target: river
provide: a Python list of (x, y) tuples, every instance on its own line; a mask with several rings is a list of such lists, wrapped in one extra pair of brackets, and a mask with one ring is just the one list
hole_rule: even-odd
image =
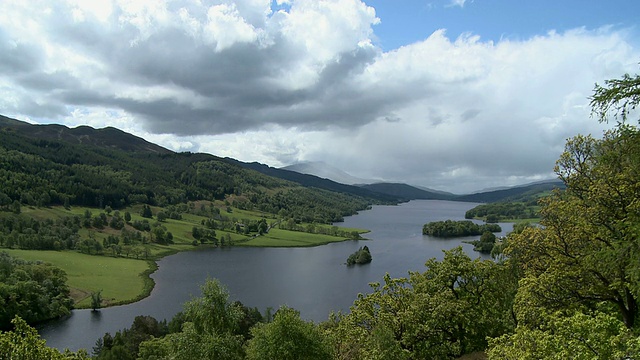
[[(68, 348), (75, 351), (82, 347), (90, 352), (96, 340), (107, 332), (113, 333), (130, 326), (136, 315), (151, 315), (158, 319), (171, 319), (182, 307), (183, 303), (200, 294), (199, 286), (208, 278), (217, 278), (227, 287), (233, 299), (263, 311), (268, 307), (275, 309), (282, 305), (287, 305), (300, 311), (303, 318), (319, 322), (326, 320), (332, 311), (348, 311), (358, 293), (369, 293), (369, 283), (382, 281), (386, 272), (393, 277), (404, 277), (411, 271), (423, 271), (426, 260), (433, 257), (442, 258), (442, 250), (461, 245), (473, 259), (480, 256), (470, 245), (462, 243), (461, 238), (443, 240), (421, 235), (423, 223), (448, 219), (462, 220), (466, 211), (478, 204), (472, 203), (430, 200), (417, 200), (395, 206), (376, 206), (355, 216), (348, 217), (337, 226), (371, 229), (364, 237), (370, 240), (340, 242), (311, 248), (241, 248), (211, 249), (183, 252), (163, 258), (158, 263), (159, 268), (152, 276), (156, 285), (150, 296), (133, 304), (101, 309), (98, 313), (87, 310), (74, 310), (70, 317), (48, 323), (39, 328), (40, 335), (47, 340), (47, 345), (61, 349)], [(352, 267), (344, 265), (348, 256), (364, 244), (369, 247), (373, 260), (370, 264)], [(501, 224), (504, 234), (512, 228), (512, 224)]]

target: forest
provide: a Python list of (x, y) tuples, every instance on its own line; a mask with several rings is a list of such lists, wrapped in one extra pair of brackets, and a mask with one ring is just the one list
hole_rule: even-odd
[(481, 235), (486, 232), (494, 233), (503, 231), (498, 224), (477, 224), (469, 220), (458, 221), (448, 220), (444, 221), (437, 221), (424, 224), (422, 231), (423, 235), (428, 235), (436, 237), (441, 237), (445, 238)]
[[(192, 359), (196, 358), (247, 359), (456, 359), (464, 355), (473, 355), (491, 359), (634, 359), (640, 357), (640, 328), (638, 302), (640, 298), (640, 201), (640, 130), (627, 119), (640, 101), (640, 76), (624, 76), (596, 87), (592, 100), (593, 113), (602, 121), (616, 120), (616, 124), (600, 138), (580, 134), (568, 140), (554, 170), (566, 187), (540, 200), (540, 227), (523, 226), (505, 237), (501, 254), (494, 260), (473, 260), (459, 248), (446, 251), (443, 260), (427, 259), (424, 271), (410, 272), (406, 278), (385, 277), (382, 282), (371, 284), (371, 292), (355, 299), (349, 313), (332, 314), (326, 321), (317, 324), (303, 320), (298, 312), (285, 306), (275, 312), (262, 314), (230, 300), (225, 287), (215, 280), (208, 280), (201, 288), (201, 296), (184, 304), (183, 311), (167, 323), (144, 317), (136, 318), (131, 327), (114, 335), (105, 334), (91, 351), (97, 359)], [(21, 318), (15, 317), (15, 330), (0, 333), (0, 353), (22, 358), (43, 354), (49, 358), (89, 358), (88, 352), (62, 353), (47, 347)]]

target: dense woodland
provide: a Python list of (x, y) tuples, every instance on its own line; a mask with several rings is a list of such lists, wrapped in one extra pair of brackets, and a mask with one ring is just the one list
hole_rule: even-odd
[(437, 237), (441, 237), (445, 238), (471, 236), (481, 235), (486, 232), (501, 232), (502, 230), (498, 224), (477, 224), (469, 220), (458, 221), (448, 220), (443, 221), (437, 221), (424, 224), (422, 231), (422, 234)]
[(149, 152), (126, 152), (121, 150), (50, 140), (27, 138), (10, 127), (0, 127), (0, 208), (17, 212), (18, 205), (39, 206), (56, 205), (122, 208), (134, 204), (146, 204), (164, 207), (200, 200), (222, 200), (232, 195), (237, 207), (258, 210), (293, 218), (298, 221), (326, 223), (342, 221), (344, 216), (351, 215), (380, 200), (360, 196), (300, 186), (299, 184), (267, 176), (208, 154), (176, 153), (160, 154)]
[(29, 262), (11, 257), (5, 252), (0, 252), (0, 329), (5, 330), (9, 329), (10, 322), (14, 317), (18, 316), (28, 322), (33, 323), (69, 314), (73, 303), (69, 295), (69, 289), (66, 283), (66, 274), (58, 268), (45, 263), (37, 262)]
[[(459, 248), (446, 251), (442, 261), (427, 260), (424, 272), (412, 272), (405, 278), (385, 277), (382, 283), (372, 284), (371, 293), (356, 298), (348, 314), (334, 314), (321, 324), (304, 321), (295, 310), (283, 306), (274, 315), (258, 316), (257, 312), (230, 301), (224, 286), (212, 279), (202, 285), (202, 296), (184, 304), (183, 311), (167, 324), (144, 318), (137, 318), (132, 327), (114, 336), (105, 334), (92, 350), (98, 359), (192, 359), (196, 358), (247, 359), (454, 359), (466, 354), (482, 352), (492, 359), (640, 359), (640, 317), (638, 303), (640, 296), (640, 181), (640, 129), (628, 123), (627, 117), (640, 101), (640, 76), (626, 76), (596, 87), (592, 102), (594, 112), (603, 122), (616, 115), (617, 124), (600, 139), (579, 135), (569, 140), (555, 170), (567, 190), (557, 190), (541, 201), (540, 227), (523, 226), (503, 239), (502, 255), (494, 261), (472, 260)], [(50, 358), (83, 358), (86, 354), (61, 354), (37, 341), (36, 333), (17, 317), (16, 330), (0, 334), (0, 353), (22, 355), (44, 354)]]

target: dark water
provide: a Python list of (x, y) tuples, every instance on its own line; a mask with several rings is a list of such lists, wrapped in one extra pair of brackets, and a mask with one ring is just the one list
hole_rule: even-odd
[[(208, 278), (216, 278), (226, 285), (233, 299), (263, 311), (268, 307), (276, 308), (285, 304), (300, 311), (303, 318), (320, 322), (326, 320), (331, 311), (347, 311), (359, 293), (369, 292), (369, 283), (381, 281), (386, 272), (393, 277), (405, 277), (409, 270), (423, 271), (426, 260), (433, 257), (442, 259), (442, 251), (462, 244), (468, 254), (475, 258), (479, 256), (470, 245), (461, 243), (462, 239), (441, 240), (421, 235), (422, 225), (427, 222), (450, 219), (462, 220), (466, 211), (478, 204), (457, 202), (424, 200), (414, 201), (396, 206), (374, 206), (373, 209), (345, 219), (339, 226), (371, 229), (365, 236), (369, 241), (349, 241), (310, 248), (245, 248), (211, 249), (178, 253), (158, 261), (159, 269), (152, 276), (157, 284), (149, 298), (133, 304), (103, 309), (98, 312), (77, 309), (66, 319), (47, 324), (38, 330), (49, 346), (74, 350), (84, 348), (90, 351), (96, 340), (106, 332), (112, 333), (130, 326), (136, 315), (151, 315), (158, 319), (169, 319), (182, 308), (183, 303), (200, 294), (199, 287)], [(344, 264), (349, 255), (363, 245), (369, 246), (373, 260), (370, 264), (348, 268)], [(504, 232), (511, 230), (511, 224), (501, 224)]]

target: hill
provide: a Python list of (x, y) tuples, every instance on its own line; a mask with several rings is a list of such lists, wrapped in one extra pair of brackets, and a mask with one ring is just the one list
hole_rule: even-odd
[(291, 165), (281, 168), (282, 169), (310, 175), (314, 175), (318, 177), (328, 179), (339, 183), (351, 185), (372, 183), (375, 181), (358, 178), (342, 170), (320, 161), (313, 162), (303, 162)]
[(456, 195), (451, 194), (429, 191), (401, 183), (375, 183), (373, 184), (361, 185), (361, 187), (376, 192), (390, 195), (406, 201), (419, 199), (424, 200), (456, 200)]
[(564, 184), (559, 180), (551, 180), (547, 182), (542, 182), (512, 187), (506, 189), (496, 190), (465, 195), (458, 196), (455, 200), (459, 201), (474, 202), (489, 203), (501, 201), (501, 202), (510, 201), (521, 201), (534, 195), (550, 191), (556, 188), (564, 188)]
[(141, 138), (112, 127), (108, 127), (101, 129), (95, 129), (88, 126), (81, 126), (73, 128), (55, 124), (35, 125), (13, 119), (0, 115), (0, 127), (5, 131), (13, 131), (26, 137), (34, 139), (39, 139), (53, 141), (61, 141), (73, 144), (93, 145), (98, 147), (114, 149), (129, 152), (167, 154), (172, 153), (172, 151), (158, 145), (149, 142)]
[(281, 168), (274, 168), (267, 165), (255, 162), (247, 163), (229, 158), (225, 158), (228, 162), (263, 173), (263, 174), (281, 179), (295, 182), (307, 187), (312, 187), (342, 193), (370, 198), (376, 200), (376, 203), (396, 203), (399, 201), (406, 201), (411, 200), (404, 197), (394, 195), (365, 188), (359, 186), (349, 185), (341, 183), (314, 175), (301, 173), (296, 171), (288, 170)]
[(207, 154), (177, 153), (147, 142), (142, 139), (113, 128), (95, 129), (86, 126), (72, 129), (59, 125), (34, 125), (3, 117), (0, 122), (0, 209), (15, 202), (33, 206), (60, 205), (65, 204), (103, 208), (107, 205), (115, 209), (137, 204), (145, 204), (163, 206), (202, 200), (228, 200), (235, 206), (250, 210), (257, 210), (294, 218), (300, 221), (329, 223), (342, 220), (344, 216), (351, 215), (373, 203), (381, 202), (380, 197), (367, 197), (371, 192), (360, 189), (360, 193), (331, 191), (317, 187), (306, 187), (298, 183), (269, 176), (257, 171), (241, 166), (237, 162)]

